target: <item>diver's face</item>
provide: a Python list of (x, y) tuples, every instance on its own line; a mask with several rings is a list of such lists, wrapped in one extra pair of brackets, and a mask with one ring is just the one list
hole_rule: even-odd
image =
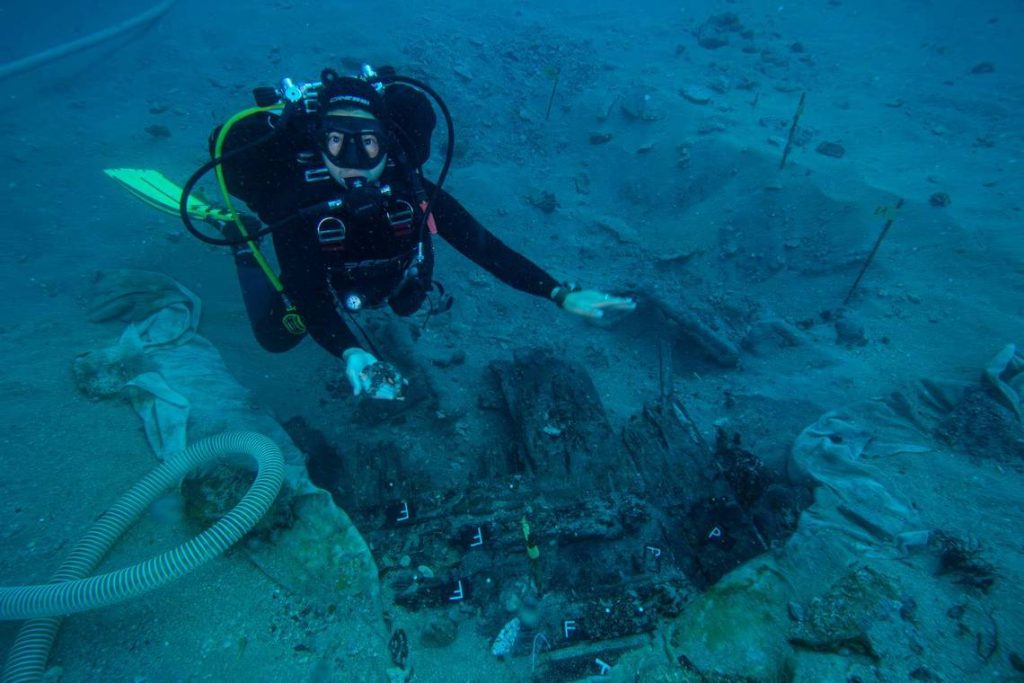
[[(378, 159), (380, 154), (380, 143), (376, 134), (363, 132), (354, 134), (358, 143), (361, 147), (368, 158), (374, 159)], [(346, 135), (335, 131), (330, 131), (326, 137), (326, 144), (329, 157), (337, 157), (341, 155)]]
[(345, 180), (349, 178), (360, 177), (374, 183), (380, 179), (386, 162), (386, 157), (380, 136), (382, 132), (379, 121), (369, 112), (356, 109), (340, 109), (330, 111), (325, 120), (322, 143), (322, 158), (331, 176), (341, 185), (346, 185)]

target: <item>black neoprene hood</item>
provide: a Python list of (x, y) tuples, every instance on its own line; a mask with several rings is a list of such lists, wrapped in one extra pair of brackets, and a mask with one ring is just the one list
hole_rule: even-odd
[(332, 110), (343, 109), (357, 109), (369, 112), (380, 121), (385, 122), (387, 118), (387, 109), (383, 97), (372, 85), (361, 79), (347, 76), (340, 76), (332, 69), (325, 69), (321, 74), (321, 87), (318, 93), (318, 108), (322, 117)]

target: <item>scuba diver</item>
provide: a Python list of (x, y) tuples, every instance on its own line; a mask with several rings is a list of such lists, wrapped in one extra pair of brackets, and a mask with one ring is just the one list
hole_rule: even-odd
[[(632, 311), (635, 301), (559, 282), (541, 268), (500, 241), (441, 187), (451, 162), (454, 139), (450, 115), (441, 98), (425, 83), (398, 75), (386, 66), (378, 73), (365, 65), (360, 76), (344, 76), (325, 68), (318, 83), (298, 84), (286, 79), (280, 87), (254, 90), (258, 106), (240, 113), (212, 132), (210, 143), (211, 160), (196, 172), (183, 191), (180, 207), (187, 228), (206, 242), (231, 245), (247, 313), (256, 339), (268, 352), (287, 352), (308, 334), (327, 351), (343, 359), (354, 394), (383, 399), (399, 399), (407, 382), (393, 365), (378, 359), (354, 317), (360, 310), (387, 306), (400, 317), (416, 313), (434, 290), (450, 305), (450, 300), (433, 280), (435, 235), (503, 282), (522, 292), (549, 299), (565, 311), (587, 317), (602, 317), (605, 311)], [(207, 217), (220, 228), (223, 240), (199, 234), (191, 222), (190, 192), (201, 176), (215, 167), (230, 212)], [(447, 154), (439, 178), (432, 184), (422, 175), (437, 117), (427, 95), (435, 99), (448, 127)], [(259, 239), (270, 233), (280, 270), (278, 277), (259, 250)], [(238, 214), (231, 205), (231, 196), (242, 200), (260, 219)]]

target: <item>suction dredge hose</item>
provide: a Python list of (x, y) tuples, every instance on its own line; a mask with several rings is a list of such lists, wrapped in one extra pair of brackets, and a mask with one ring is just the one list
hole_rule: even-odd
[[(284, 474), (284, 461), (280, 449), (272, 440), (256, 432), (226, 433), (199, 441), (178, 456), (164, 463), (139, 482), (103, 513), (74, 548), (48, 584), (16, 587), (0, 587), (0, 620), (30, 619), (21, 629), (4, 668), (3, 682), (38, 681), (43, 675), (51, 646), (64, 615), (117, 603), (142, 594), (175, 580), (221, 554), (252, 528), (268, 510), (281, 488)], [(216, 523), (189, 541), (167, 552), (138, 564), (97, 576), (89, 576), (118, 539), (148, 508), (159, 495), (177, 484), (193, 468), (239, 454), (256, 460), (258, 469), (255, 481), (237, 505)]]

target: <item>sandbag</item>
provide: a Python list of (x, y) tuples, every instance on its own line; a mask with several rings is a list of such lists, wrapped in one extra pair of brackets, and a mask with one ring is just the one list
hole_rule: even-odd
[[(869, 661), (903, 665), (907, 650), (914, 648), (898, 615), (894, 623), (891, 612), (912, 609), (912, 601), (901, 603), (899, 587), (908, 567), (896, 561), (927, 547), (930, 529), (923, 528), (916, 509), (894, 483), (895, 468), (907, 458), (967, 458), (967, 443), (943, 440), (943, 427), (975, 390), (994, 391), (1008, 408), (1020, 405), (1022, 365), (1014, 347), (1007, 347), (986, 366), (981, 385), (967, 382), (920, 380), (880, 400), (865, 402), (823, 415), (796, 438), (789, 462), (790, 476), (815, 486), (815, 503), (802, 514), (797, 530), (780, 551), (757, 558), (730, 573), (684, 609), (668, 631), (666, 645), (677, 666), (702, 676), (711, 672), (760, 681), (824, 680), (825, 672), (855, 653)], [(654, 671), (658, 666), (638, 664)]]
[[(286, 484), (260, 532), (249, 539), (244, 547), (250, 558), (279, 584), (310, 598), (321, 597), (330, 603), (339, 600), (339, 591), (376, 601), (378, 595), (377, 568), (368, 547), (344, 511), (334, 504), (329, 494), (311, 483), (305, 465), (305, 456), (269, 412), (256, 407), (248, 391), (232, 377), (216, 347), (197, 333), (202, 305), (198, 297), (168, 276), (145, 271), (126, 270), (103, 272), (95, 280), (89, 318), (97, 322), (121, 321), (127, 324), (117, 343), (76, 357), (74, 370), (82, 391), (93, 398), (127, 397), (142, 421), (151, 447), (159, 461), (174, 457), (194, 440), (229, 430), (260, 432), (277, 442), (286, 459)], [(218, 506), (241, 495), (248, 483), (234, 480), (229, 468), (198, 474), (220, 480), (204, 490), (219, 492), (207, 505), (190, 501), (191, 509), (209, 507), (204, 513), (216, 516)], [(323, 576), (333, 576), (332, 582), (324, 583)]]

